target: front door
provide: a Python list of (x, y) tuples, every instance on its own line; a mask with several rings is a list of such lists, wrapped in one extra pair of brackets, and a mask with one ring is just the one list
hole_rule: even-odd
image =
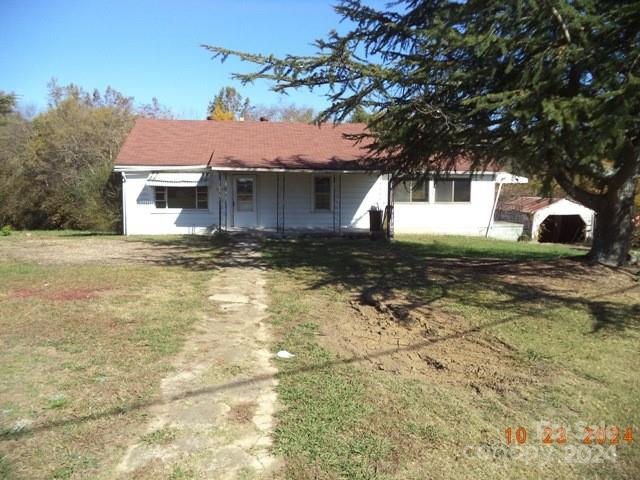
[(234, 227), (256, 228), (257, 224), (256, 187), (256, 175), (234, 175), (233, 179), (234, 203)]

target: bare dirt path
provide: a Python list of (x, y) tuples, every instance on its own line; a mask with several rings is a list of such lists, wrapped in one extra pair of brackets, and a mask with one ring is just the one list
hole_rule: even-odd
[(155, 478), (159, 477), (229, 479), (270, 478), (277, 465), (276, 458), (271, 453), (273, 418), (276, 407), (275, 378), (276, 369), (272, 364), (268, 343), (270, 335), (266, 311), (265, 277), (260, 264), (259, 244), (252, 240), (237, 240), (230, 249), (223, 268), (214, 272), (209, 283), (209, 300), (216, 304), (216, 315), (200, 319), (174, 363), (174, 371), (161, 382), (162, 402), (151, 408), (146, 434), (131, 444), (116, 470), (121, 478)]

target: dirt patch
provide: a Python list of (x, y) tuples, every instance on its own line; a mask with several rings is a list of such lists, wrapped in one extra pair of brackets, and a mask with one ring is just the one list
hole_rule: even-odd
[(98, 288), (81, 288), (53, 291), (44, 288), (38, 289), (21, 289), (13, 292), (8, 296), (11, 298), (40, 298), (53, 301), (67, 301), (86, 300), (96, 298), (101, 294), (112, 289), (105, 287), (100, 287)]
[(245, 402), (234, 405), (232, 405), (227, 415), (229, 420), (234, 423), (241, 424), (246, 424), (251, 422), (255, 414), (257, 407), (257, 403), (253, 401), (251, 402)]
[(497, 338), (470, 328), (466, 321), (437, 309), (424, 306), (415, 307), (400, 294), (390, 298), (387, 291), (383, 296), (380, 292), (369, 290), (364, 294), (351, 300), (353, 315), (344, 317), (326, 326), (326, 334), (320, 336), (320, 342), (326, 347), (342, 356), (351, 355), (362, 357), (370, 368), (404, 376), (436, 379), (440, 382), (469, 385), (477, 394), (488, 390), (502, 394), (507, 389), (517, 384), (529, 384), (534, 381), (529, 372), (517, 359), (514, 348)]
[[(516, 303), (523, 308), (506, 316), (506, 320), (490, 319), (481, 327), (469, 324), (468, 320), (443, 310), (437, 302), (429, 301), (394, 288), (373, 287), (362, 290), (345, 289), (353, 293), (349, 303), (351, 311), (323, 321), (319, 342), (342, 357), (360, 358), (371, 368), (397, 375), (415, 377), (441, 382), (467, 385), (477, 393), (493, 392), (503, 394), (520, 386), (548, 382), (555, 374), (552, 366), (526, 360), (527, 351), (518, 350), (490, 333), (485, 327), (515, 320), (527, 314), (528, 309), (540, 309), (538, 302), (550, 302), (550, 309), (555, 305), (572, 305), (593, 310), (595, 332), (604, 321), (614, 325), (620, 315), (608, 302), (612, 296), (639, 296), (640, 286), (629, 273), (566, 259), (548, 262), (484, 261), (431, 259), (424, 280), (414, 278), (415, 286), (436, 282), (444, 291), (469, 284), (470, 294), (477, 285), (485, 295), (495, 287), (496, 304), (484, 298), (479, 302), (469, 297), (468, 302), (481, 306), (490, 304), (499, 310), (499, 302), (505, 302), (505, 310)], [(603, 285), (615, 285), (608, 290)]]

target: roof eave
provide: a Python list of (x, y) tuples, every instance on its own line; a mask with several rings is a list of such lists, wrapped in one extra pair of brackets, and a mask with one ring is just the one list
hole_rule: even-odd
[(202, 165), (184, 166), (160, 165), (114, 165), (113, 172), (159, 171), (163, 170), (172, 171), (203, 171), (207, 170), (212, 171), (230, 172), (234, 171), (247, 172), (264, 172), (283, 173), (287, 172), (298, 173), (314, 173), (318, 172), (337, 173), (371, 173), (380, 172), (380, 169), (350, 169), (328, 168), (282, 168), (260, 167), (226, 167)]

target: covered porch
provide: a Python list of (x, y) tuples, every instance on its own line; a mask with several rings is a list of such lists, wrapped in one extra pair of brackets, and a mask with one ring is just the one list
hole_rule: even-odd
[(359, 172), (291, 171), (236, 171), (212, 171), (210, 180), (212, 203), (217, 214), (216, 224), (220, 230), (233, 231), (250, 230), (285, 233), (347, 233), (366, 232), (369, 228), (368, 210), (372, 207), (384, 208), (386, 204), (386, 184), (381, 183), (377, 174)]
[(127, 234), (153, 233), (204, 234), (216, 231), (239, 232), (256, 232), (266, 234), (356, 234), (369, 232), (369, 211), (372, 207), (384, 210), (388, 195), (388, 181), (376, 172), (356, 171), (191, 168), (187, 170), (179, 169), (148, 170), (125, 173), (127, 198), (123, 198)]

